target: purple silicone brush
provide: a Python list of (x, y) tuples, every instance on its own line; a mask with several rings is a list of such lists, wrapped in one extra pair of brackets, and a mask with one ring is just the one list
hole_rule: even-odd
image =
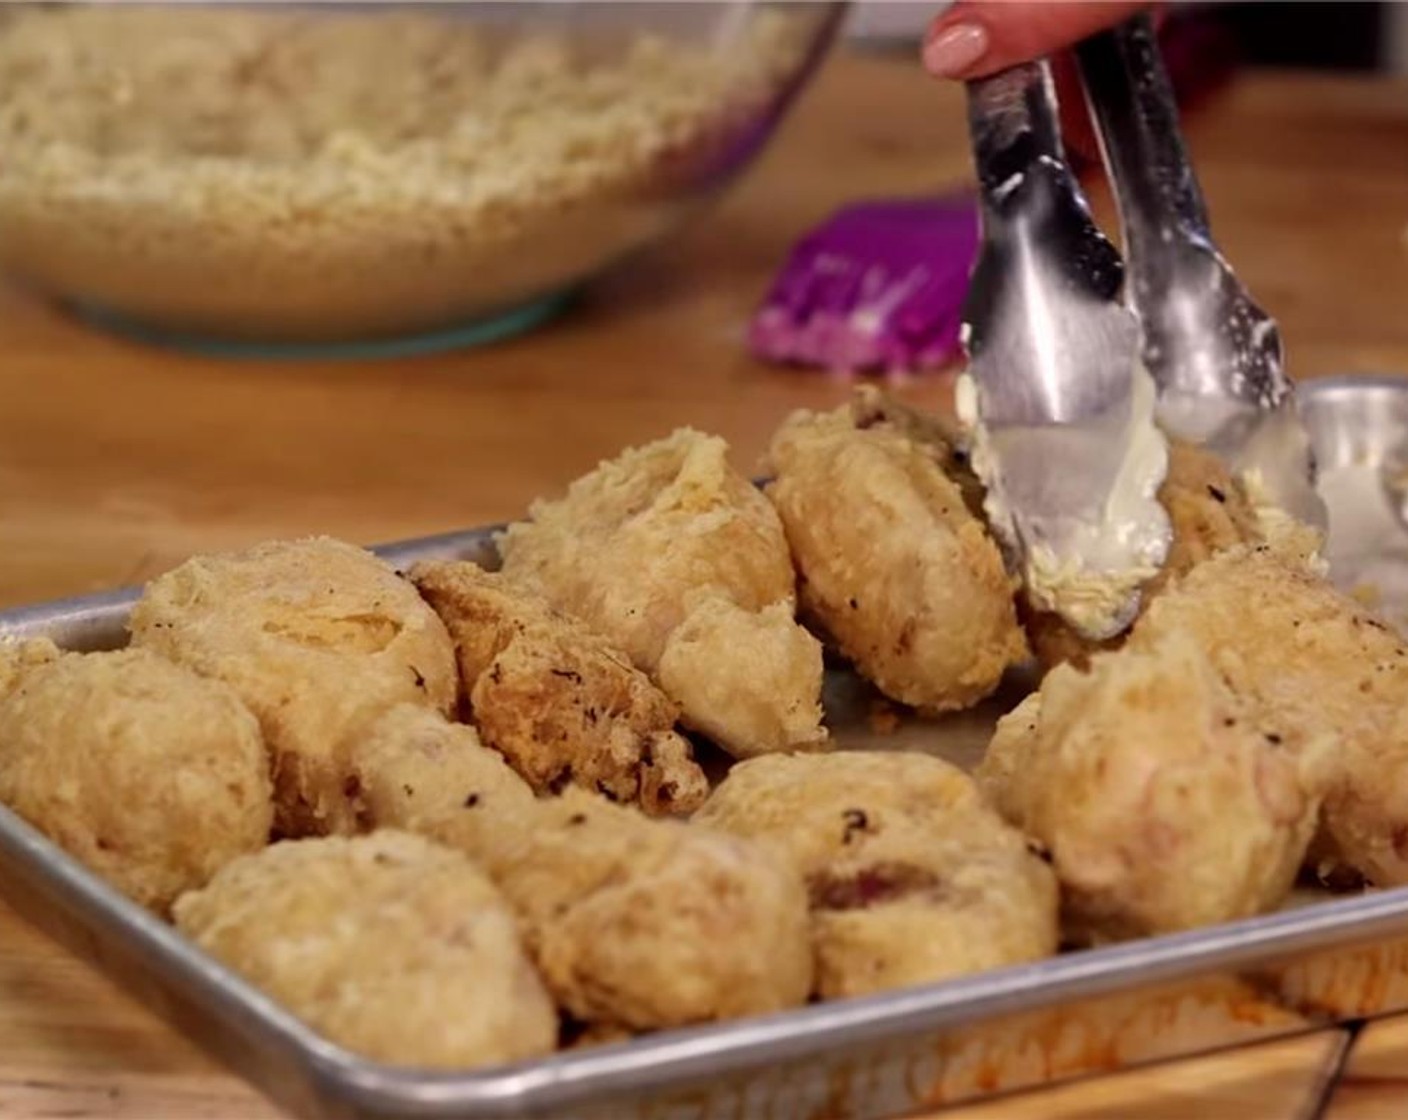
[(823, 368), (839, 373), (907, 373), (943, 367), (959, 355), (959, 321), (980, 234), (975, 200), (963, 196), (933, 199), (869, 202), (847, 206), (803, 239), (794, 249), (750, 326), (749, 343), (754, 354), (766, 361)]

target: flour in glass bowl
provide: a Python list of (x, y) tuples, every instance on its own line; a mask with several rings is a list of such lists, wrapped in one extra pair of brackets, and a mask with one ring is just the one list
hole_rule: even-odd
[(726, 50), (628, 29), (563, 37), (546, 28), (513, 34), (441, 12), (376, 10), (358, 12), (194, 5), (0, 5), (0, 263), (50, 292), (170, 326), (257, 338), (338, 337), (352, 324), (366, 332), (427, 329), (455, 316), (532, 296), (601, 265), (619, 247), (649, 241), (668, 220), (664, 209), (716, 151), (737, 142), (796, 73), (816, 25), (781, 8), (752, 15)]

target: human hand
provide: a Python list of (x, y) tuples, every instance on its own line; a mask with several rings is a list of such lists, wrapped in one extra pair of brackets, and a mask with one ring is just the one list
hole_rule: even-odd
[(959, 0), (933, 22), (924, 40), (923, 64), (934, 76), (963, 80), (982, 77), (1015, 64), (1040, 57), (1058, 54), (1097, 31), (1117, 24), (1138, 11), (1154, 6), (1150, 3), (1127, 0)]
[(937, 77), (967, 80), (982, 77), (1024, 61), (1050, 55), (1067, 150), (1078, 170), (1099, 160), (1098, 145), (1081, 96), (1079, 80), (1068, 49), (1095, 32), (1114, 25), (1153, 4), (1131, 0), (958, 0), (933, 22), (924, 40), (923, 59), (926, 69)]

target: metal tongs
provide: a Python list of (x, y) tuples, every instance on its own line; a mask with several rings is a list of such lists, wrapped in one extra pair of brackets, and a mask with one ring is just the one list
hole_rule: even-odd
[(1300, 518), (1324, 527), (1324, 508), (1315, 492), (1310, 449), (1282, 363), (1279, 331), (1241, 285), (1212, 240), (1206, 209), (1179, 132), (1176, 102), (1147, 16), (1081, 43), (1077, 56), (1120, 214), (1130, 282), (1117, 252), (1096, 226), (1060, 143), (1055, 90), (1046, 61), (1025, 64), (969, 84), (970, 127), (981, 193), (983, 240), (963, 320), (970, 364), (958, 403), (973, 432), (973, 465), (987, 487), (989, 518), (1021, 569), (1035, 606), (1058, 613), (1089, 638), (1104, 639), (1124, 629), (1138, 611), (1140, 587), (1166, 559), (1171, 527), (1156, 497), (1167, 468), (1166, 432), (1213, 449), (1272, 502)]

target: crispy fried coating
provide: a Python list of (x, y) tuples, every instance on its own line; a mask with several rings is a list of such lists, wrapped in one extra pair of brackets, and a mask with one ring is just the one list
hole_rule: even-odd
[(737, 764), (696, 816), (695, 821), (778, 847), (798, 866), (809, 887), (820, 997), (835, 998), (924, 983), (1055, 954), (1058, 937), (1058, 900), (1055, 876), (1025, 839), (986, 806), (972, 780), (952, 765), (920, 753), (845, 752), (819, 756), (770, 756)]
[[(1245, 490), (1216, 455), (1183, 440), (1168, 439), (1168, 470), (1158, 498), (1169, 515), (1172, 531), (1169, 551), (1161, 571), (1143, 589), (1143, 608), (1170, 582), (1225, 549), (1262, 542), (1256, 510)], [(1102, 642), (1093, 642), (1080, 635), (1055, 613), (1035, 610), (1021, 598), (1022, 615), (1034, 653), (1046, 668), (1066, 662), (1085, 668), (1092, 653), (1122, 646), (1128, 632)]]
[(368, 825), (413, 830), (462, 850), (484, 867), (510, 900), (523, 921), (527, 943), (550, 991), (570, 1015), (599, 1029), (647, 1030), (778, 1010), (804, 1002), (811, 987), (812, 969), (805, 890), (795, 871), (780, 856), (741, 839), (682, 822), (654, 819), (571, 786), (560, 796), (539, 801), (496, 753), (478, 744), (470, 729), (436, 721), (436, 716), (392, 713), (354, 749)]
[(571, 787), (561, 797), (543, 801), (523, 842), (489, 860), (497, 881), (524, 917), (529, 942), (540, 971), (564, 1008), (577, 1019), (645, 1030), (779, 1011), (803, 1003), (812, 987), (813, 966), (808, 934), (807, 897), (800, 878), (782, 857), (741, 838), (691, 824), (649, 818)]
[[(748, 757), (790, 745), (794, 749), (820, 745), (820, 695), (823, 665), (818, 641), (795, 622), (793, 606), (781, 601), (751, 612), (722, 597), (702, 601), (672, 633), (656, 670), (660, 686), (691, 714), (690, 725), (716, 742), (728, 745), (735, 757)], [(738, 688), (739, 681), (747, 679), (749, 688)]]
[(1265, 548), (1232, 550), (1202, 564), (1155, 599), (1130, 635), (1131, 647), (1146, 648), (1179, 631), (1189, 634), (1236, 693), (1255, 704), (1261, 724), (1281, 735), (1313, 735), (1337, 739), (1337, 780), (1325, 803), (1315, 859), (1327, 875), (1342, 863), (1383, 887), (1408, 883), (1408, 653), (1397, 633), (1319, 577)]
[(1170, 932), (1267, 912), (1286, 899), (1316, 827), (1317, 814), (1331, 776), (1333, 739), (1264, 726), (1256, 710), (1233, 693), (1188, 635), (1176, 633), (1156, 645), (1097, 654), (1086, 673), (1062, 665), (1046, 676), (1039, 693), (1003, 720), (977, 776), (1003, 815), (1049, 848), (1061, 884), (1068, 930), (1076, 940), (1093, 941)]
[(318, 538), (264, 543), (246, 551), (194, 558), (150, 583), (128, 622), (134, 644), (155, 650), (204, 676), (228, 682), (257, 716), (273, 756), (277, 828), (289, 836), (353, 831), (355, 824), (352, 802), (344, 789), (348, 775), (343, 741), (351, 730), (398, 702), (415, 702), (446, 713), (454, 709), (458, 688), (453, 647), (444, 625), (409, 583), (371, 553), (332, 539)]
[[(203, 679), (143, 649), (117, 652), (67, 655), (29, 664), (12, 690), (0, 697), (0, 800), (78, 859), (145, 906), (163, 913), (181, 892), (202, 885), (227, 861), (268, 844), (273, 812), (266, 750), (256, 721), (228, 686)], [(47, 658), (53, 650), (35, 646), (30, 653)]]
[(61, 652), (53, 642), (46, 638), (16, 640), (0, 638), (0, 698), (17, 687), (24, 675), (33, 669), (57, 660)]
[(536, 1057), (553, 1051), (559, 1027), (553, 1005), (525, 955), (514, 916), (498, 891), (463, 855), (413, 835), (388, 831), (364, 837), (285, 841), (229, 865), (205, 888), (181, 897), (174, 910), (180, 930), (334, 1042), (373, 1060), (425, 1068), (465, 1069)]
[(448, 721), (437, 712), (415, 704), (398, 704), (350, 736), (348, 753), (359, 822), (366, 831), (385, 826), (432, 836), (470, 854), (490, 850), (499, 844), (502, 830), (524, 827), (535, 808), (535, 794), (500, 753), (485, 746), (473, 726)]
[(963, 490), (944, 470), (952, 448), (911, 421), (893, 417), (868, 397), (829, 413), (796, 412), (776, 433), (769, 451), (776, 477), (766, 491), (781, 517), (799, 574), (803, 615), (816, 621), (857, 669), (890, 698), (935, 713), (974, 705), (995, 689), (1007, 668), (1026, 657), (1026, 644), (1015, 614), (1014, 587), (997, 546), (965, 502)]
[(538, 792), (557, 791), (570, 782), (657, 815), (690, 813), (707, 797), (708, 784), (687, 740), (673, 730), (680, 709), (626, 657), (580, 622), (552, 609), (541, 597), (500, 575), (463, 562), (419, 565), (410, 574), (417, 587), (445, 623), (455, 644), (461, 679), (473, 719), (485, 742), (503, 755)]
[[(633, 662), (658, 680), (661, 663), (668, 660), (676, 684), (684, 674), (699, 679), (685, 696), (675, 695), (687, 726), (708, 730), (721, 746), (738, 757), (821, 745), (827, 736), (821, 722), (822, 648), (790, 619), (795, 603), (795, 577), (782, 528), (768, 500), (726, 462), (727, 445), (720, 439), (683, 428), (663, 440), (627, 451), (572, 484), (563, 498), (533, 504), (529, 521), (512, 525), (498, 540), (505, 573), (538, 589), (558, 608), (577, 616), (632, 657)], [(757, 658), (744, 653), (750, 643), (760, 640), (788, 652), (787, 667), (759, 679), (753, 671)], [(700, 611), (710, 612), (678, 636), (678, 632)], [(784, 608), (765, 614), (767, 627), (754, 618), (779, 603)], [(716, 605), (719, 600), (738, 609), (731, 612)], [(789, 627), (780, 638), (771, 631)]]

